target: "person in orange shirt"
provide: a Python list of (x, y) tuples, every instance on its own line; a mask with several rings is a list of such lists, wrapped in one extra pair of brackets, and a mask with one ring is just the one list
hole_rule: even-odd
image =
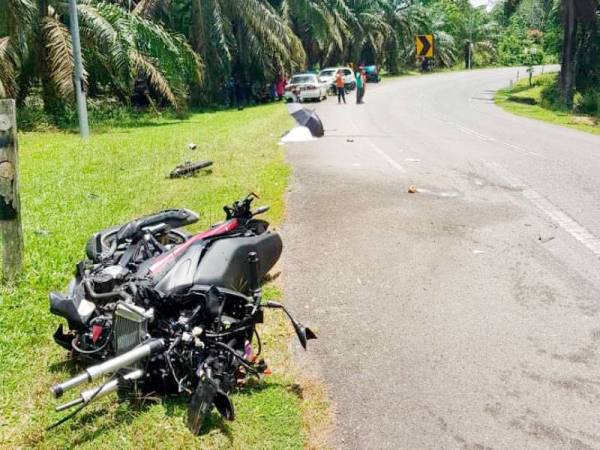
[(345, 93), (345, 82), (343, 73), (341, 69), (337, 71), (335, 79), (335, 83), (337, 91), (338, 97), (338, 103), (339, 105), (343, 99), (344, 104), (346, 104)]

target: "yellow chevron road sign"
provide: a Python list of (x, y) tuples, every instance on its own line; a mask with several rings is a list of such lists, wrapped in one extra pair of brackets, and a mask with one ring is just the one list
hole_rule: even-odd
[(427, 35), (420, 35), (416, 36), (416, 53), (418, 57), (422, 57), (431, 58), (433, 57), (433, 36), (429, 34)]

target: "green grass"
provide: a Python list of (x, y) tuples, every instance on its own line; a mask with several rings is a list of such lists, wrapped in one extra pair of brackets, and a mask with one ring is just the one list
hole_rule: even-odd
[(495, 103), (512, 113), (547, 122), (576, 129), (587, 132), (600, 135), (600, 124), (597, 118), (587, 115), (576, 114), (568, 111), (553, 109), (545, 104), (542, 97), (542, 92), (544, 88), (555, 82), (557, 74), (546, 74), (537, 76), (533, 78), (533, 85), (531, 88), (527, 79), (522, 79), (514, 85), (512, 90), (508, 88), (498, 91), (495, 97)]
[[(117, 402), (115, 397), (103, 399), (88, 407), (75, 420), (47, 433), (45, 428), (63, 415), (52, 410), (56, 403), (47, 391), (51, 385), (72, 375), (77, 369), (66, 363), (67, 354), (53, 343), (51, 336), (60, 320), (49, 313), (47, 295), (50, 290), (63, 290), (73, 273), (75, 263), (82, 257), (85, 242), (94, 231), (166, 207), (187, 207), (202, 213), (201, 222), (194, 227), (200, 229), (223, 218), (221, 207), (251, 191), (261, 193), (261, 202), (273, 206), (267, 218), (276, 223), (283, 219), (283, 197), (289, 173), (278, 138), (291, 122), (282, 105), (270, 105), (238, 111), (196, 114), (184, 121), (159, 120), (134, 128), (116, 128), (83, 141), (73, 134), (57, 133), (25, 133), (20, 135), (21, 187), (26, 253), (24, 274), (13, 287), (0, 286), (0, 448), (91, 448), (95, 449), (160, 448), (302, 448), (305, 441), (299, 388), (285, 370), (288, 332), (278, 315), (269, 315), (263, 329), (268, 361), (275, 362), (273, 375), (261, 385), (235, 394), (233, 400), (237, 410), (237, 421), (225, 423), (215, 417), (206, 434), (199, 438), (190, 435), (183, 422), (187, 403), (184, 398), (170, 398), (142, 403)], [(184, 160), (213, 159), (213, 172), (188, 179), (168, 180), (164, 175)], [(199, 144), (193, 153), (186, 148), (188, 142)], [(269, 288), (270, 296), (278, 295), (277, 289)]]

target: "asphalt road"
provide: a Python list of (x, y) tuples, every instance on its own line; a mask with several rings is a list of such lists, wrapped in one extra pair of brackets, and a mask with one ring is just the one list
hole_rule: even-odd
[[(419, 449), (442, 448), (493, 449), (600, 448), (600, 137), (512, 115), (493, 105), (493, 92), (515, 78), (517, 69), (497, 69), (402, 78), (368, 86), (364, 105), (338, 105), (334, 98), (315, 106), (325, 123), (326, 137), (317, 141), (288, 145), (288, 158), (295, 170), (283, 232), (285, 241), (283, 284), (287, 300), (302, 319), (318, 330), (319, 340), (311, 342), (309, 352), (298, 355), (300, 363), (325, 381), (334, 411), (334, 427), (327, 446), (355, 449)], [(415, 185), (420, 192), (409, 195), (408, 186)]]

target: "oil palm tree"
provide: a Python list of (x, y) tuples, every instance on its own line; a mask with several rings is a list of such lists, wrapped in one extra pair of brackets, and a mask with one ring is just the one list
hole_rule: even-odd
[(242, 2), (235, 0), (191, 0), (192, 5), (190, 37), (193, 48), (204, 56), (205, 60), (211, 63), (206, 65), (207, 91), (217, 97), (232, 74), (244, 81), (253, 80), (271, 82), (277, 74), (288, 73), (303, 66), (305, 62), (305, 54), (301, 42), (278, 11), (267, 0), (246, 0)]
[(395, 32), (392, 26), (386, 19), (386, 10), (392, 7), (389, 0), (346, 0), (346, 4), (351, 12), (353, 18), (349, 21), (350, 25), (351, 39), (347, 44), (346, 53), (348, 59), (356, 62), (360, 62), (366, 54), (370, 53), (370, 58), (375, 59), (381, 59), (385, 43)]
[(312, 66), (318, 64), (322, 66), (332, 62), (336, 62), (343, 54), (347, 43), (351, 35), (349, 24), (353, 18), (352, 13), (344, 0), (271, 0), (271, 4), (278, 9), (291, 28), (301, 41), (307, 56), (309, 65)]
[[(199, 55), (192, 50), (183, 37), (167, 32), (159, 25), (116, 5), (85, 0), (78, 5), (78, 9), (86, 69), (103, 73), (114, 90), (123, 100), (127, 100), (132, 91), (136, 78), (144, 77), (155, 95), (177, 108), (183, 107), (187, 87), (191, 81), (201, 81), (202, 65)], [(0, 38), (0, 96), (24, 98), (32, 84), (38, 79), (42, 83), (45, 106), (68, 101), (73, 98), (73, 58), (70, 34), (65, 24), (67, 17), (65, 3), (59, 2), (54, 5), (42, 0), (35, 4), (30, 0), (0, 0), (8, 3), (9, 15), (4, 28), (4, 36)]]

